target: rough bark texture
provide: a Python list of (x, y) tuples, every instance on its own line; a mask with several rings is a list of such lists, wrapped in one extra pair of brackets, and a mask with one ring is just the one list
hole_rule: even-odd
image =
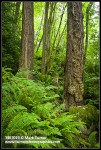
[(84, 86), (83, 85), (83, 48), (84, 50), (83, 43), (83, 39), (84, 35), (83, 28), (83, 21), (82, 6), (82, 2), (68, 2), (68, 18), (67, 35), (67, 50), (66, 59), (65, 76), (65, 82), (64, 86), (65, 90), (64, 94), (65, 98), (66, 110), (68, 110), (69, 106), (75, 106), (82, 105), (83, 101)]
[[(33, 69), (33, 60), (34, 44), (34, 32), (33, 17), (33, 2), (23, 2), (23, 8), (22, 23), (22, 41), (21, 45), (22, 43), (21, 47), (22, 45), (21, 50), (20, 60), (19, 67), (19, 71), (32, 71)], [(30, 74), (26, 77), (31, 78), (31, 75)]]

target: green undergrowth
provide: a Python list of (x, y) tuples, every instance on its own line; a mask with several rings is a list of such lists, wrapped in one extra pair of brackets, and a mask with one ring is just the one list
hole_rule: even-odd
[(92, 123), (98, 124), (99, 118), (99, 113), (98, 109), (94, 106), (90, 104), (88, 104), (80, 107), (78, 106), (79, 107), (71, 106), (69, 109), (69, 114), (74, 114), (80, 119), (85, 122), (88, 128), (92, 125)]
[[(43, 82), (24, 78), (17, 76), (18, 75), (6, 78), (6, 82), (5, 79), (2, 84), (2, 124), (3, 132), (2, 130), (3, 147), (6, 148), (87, 148), (93, 145), (88, 142), (93, 140), (95, 136), (95, 132), (90, 136), (88, 141), (86, 140), (81, 136), (82, 132), (79, 128), (84, 126), (86, 125), (85, 121), (80, 120), (76, 119), (76, 114), (69, 114), (69, 112), (64, 112), (64, 104), (60, 104), (59, 102), (59, 98), (60, 98), (56, 91), (57, 87), (52, 85), (48, 85), (46, 86)], [(30, 137), (34, 137), (34, 141), (35, 143), (21, 144), (23, 143), (15, 144), (17, 143), (9, 144), (5, 144), (5, 136)], [(45, 137), (45, 139), (40, 139), (40, 137)], [(45, 143), (44, 144), (40, 143), (40, 141)]]
[(80, 130), (81, 131), (82, 131), (84, 137), (84, 134), (86, 138), (88, 143), (89, 143), (89, 147), (88, 145), (89, 148), (93, 147), (94, 148), (98, 148), (99, 146), (99, 137), (98, 139), (99, 135), (99, 111), (94, 105), (88, 104), (87, 105), (75, 107), (76, 106), (72, 106), (69, 108), (69, 112), (70, 116), (72, 114), (76, 115), (75, 119), (78, 120), (85, 122), (86, 126), (84, 124), (84, 126), (79, 128)]

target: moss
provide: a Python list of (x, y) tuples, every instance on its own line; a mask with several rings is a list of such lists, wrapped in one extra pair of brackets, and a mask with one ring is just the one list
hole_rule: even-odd
[(97, 108), (95, 106), (88, 104), (87, 105), (81, 106), (76, 106), (78, 107), (74, 106), (71, 106), (69, 109), (69, 114), (76, 114), (77, 118), (85, 122), (88, 128), (89, 127), (90, 127), (93, 122), (94, 124), (99, 122), (98, 121), (99, 117)]

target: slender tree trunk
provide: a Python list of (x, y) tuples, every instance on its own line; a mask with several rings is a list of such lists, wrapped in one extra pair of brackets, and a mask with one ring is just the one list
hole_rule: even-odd
[(86, 56), (86, 55), (88, 47), (88, 33), (89, 35), (88, 31), (89, 32), (88, 28), (89, 22), (89, 13), (91, 8), (93, 4), (93, 2), (90, 2), (86, 10), (86, 32), (85, 45), (84, 58), (84, 64), (85, 66)]
[[(35, 51), (37, 52), (40, 46), (42, 39), (41, 37), (41, 42), (40, 40), (39, 45), (38, 43), (39, 39), (39, 35), (41, 28), (43, 25), (44, 16), (44, 12), (43, 12), (41, 21), (39, 26), (35, 35), (35, 39), (36, 43), (34, 47), (35, 50), (35, 48), (38, 44), (37, 50)], [(43, 36), (43, 35), (42, 34), (42, 36)]]
[(21, 2), (16, 2), (16, 6), (15, 17), (14, 23), (17, 24), (19, 15), (20, 7)]
[(84, 50), (83, 43), (84, 34), (83, 27), (83, 21), (82, 6), (82, 2), (68, 2), (68, 18), (67, 35), (67, 46), (66, 63), (65, 72), (64, 89), (64, 93), (66, 108), (67, 111), (70, 106), (75, 106), (82, 105), (83, 103), (83, 95), (84, 91), (83, 80), (83, 60), (84, 56), (83, 51)]
[(16, 35), (16, 34), (18, 30), (18, 22), (19, 16), (20, 6), (21, 2), (16, 2), (16, 7), (14, 13), (15, 11), (14, 16), (14, 20), (12, 26), (12, 41), (14, 41), (15, 43)]
[[(33, 69), (33, 60), (34, 44), (34, 31), (33, 16), (33, 2), (23, 2), (23, 8), (22, 23), (22, 43), (20, 59), (19, 67), (19, 71), (30, 71), (28, 72), (32, 71)], [(28, 74), (26, 77), (28, 78), (32, 78), (32, 76), (29, 72)]]
[(36, 51), (37, 53), (39, 49), (43, 38), (43, 35), (42, 35), (39, 43)]
[(49, 41), (48, 37), (49, 39), (48, 34), (48, 16), (49, 6), (49, 2), (46, 2), (45, 9), (45, 15), (44, 22), (43, 35), (43, 46), (42, 59), (42, 66), (41, 70), (43, 74), (46, 74), (47, 70), (46, 66), (47, 60), (46, 52), (47, 52), (49, 44), (48, 41)]
[(50, 5), (50, 9), (48, 23), (48, 49), (46, 55), (47, 53), (47, 73), (46, 71), (47, 75), (49, 73), (51, 69), (52, 59), (52, 55), (53, 49), (51, 47), (52, 33), (52, 27), (54, 20), (54, 15), (56, 4), (56, 2), (51, 2)]
[(56, 36), (55, 37), (53, 43), (53, 49), (58, 35), (59, 33), (60, 28), (62, 23), (63, 16), (65, 11), (65, 9), (67, 5), (67, 2), (66, 4), (63, 8), (63, 12), (62, 12), (60, 21), (59, 25)]
[(45, 9), (45, 16), (44, 21), (43, 36), (43, 46), (42, 61), (42, 67), (41, 69), (43, 74), (48, 74), (50, 70), (51, 66), (51, 59), (50, 61), (51, 57), (51, 48), (50, 50), (51, 44), (51, 36), (50, 38), (52, 26), (54, 19), (54, 14), (56, 3), (57, 2), (53, 3), (54, 2), (50, 3), (52, 2), (46, 2)]
[(62, 37), (66, 29), (67, 23), (65, 23), (63, 30), (59, 37), (58, 42), (56, 48), (57, 49), (58, 48)]

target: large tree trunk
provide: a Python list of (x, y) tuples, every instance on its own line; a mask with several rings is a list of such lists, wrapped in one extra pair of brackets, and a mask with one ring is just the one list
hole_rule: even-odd
[(23, 2), (23, 9), (22, 24), (22, 43), (20, 59), (19, 67), (19, 71), (29, 71), (29, 72), (26, 77), (28, 78), (32, 78), (32, 75), (30, 73), (33, 69), (33, 61), (34, 45), (34, 31), (33, 16), (33, 2)]
[(84, 56), (83, 51), (84, 50), (83, 41), (84, 34), (83, 27), (83, 21), (82, 6), (82, 2), (68, 2), (68, 19), (67, 34), (68, 32), (67, 39), (67, 50), (66, 59), (65, 76), (64, 92), (66, 108), (67, 111), (70, 106), (75, 106), (82, 105), (83, 103), (83, 95), (84, 91), (83, 80), (83, 54)]

